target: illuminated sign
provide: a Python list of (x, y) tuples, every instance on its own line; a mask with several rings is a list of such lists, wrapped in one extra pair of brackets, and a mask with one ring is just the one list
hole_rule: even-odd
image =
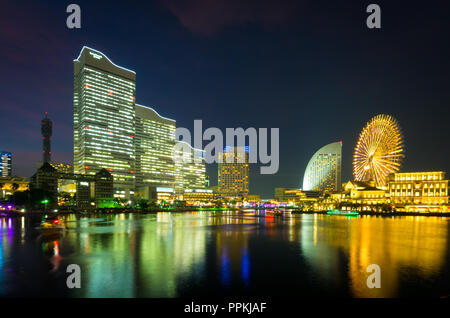
[(96, 59), (100, 60), (102, 57), (101, 55), (91, 52), (88, 53)]
[(158, 192), (169, 192), (173, 193), (174, 191), (174, 189), (173, 188), (157, 187), (156, 190)]

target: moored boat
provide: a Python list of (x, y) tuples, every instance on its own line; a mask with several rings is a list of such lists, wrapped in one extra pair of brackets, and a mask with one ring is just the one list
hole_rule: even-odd
[(359, 212), (355, 211), (350, 211), (334, 209), (333, 210), (327, 211), (327, 215), (333, 215), (350, 216), (358, 216), (359, 214)]
[(61, 220), (56, 216), (47, 216), (46, 214), (42, 220), (40, 226), (35, 228), (41, 232), (41, 236), (45, 238), (48, 237), (52, 237), (61, 235), (64, 231), (65, 227)]

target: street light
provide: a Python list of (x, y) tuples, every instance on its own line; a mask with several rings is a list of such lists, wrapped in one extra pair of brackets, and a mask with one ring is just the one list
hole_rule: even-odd
[(43, 204), (45, 204), (45, 210), (46, 212), (47, 208), (48, 199), (45, 199), (40, 202)]

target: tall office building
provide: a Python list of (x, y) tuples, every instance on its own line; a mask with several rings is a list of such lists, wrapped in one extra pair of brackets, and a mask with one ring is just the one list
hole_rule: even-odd
[(84, 46), (74, 64), (74, 174), (95, 174), (103, 168), (107, 169), (114, 177), (115, 194), (119, 193), (127, 197), (134, 192), (135, 182), (135, 147), (134, 143), (135, 133), (135, 82), (136, 76), (135, 72), (114, 64), (107, 56), (100, 52)]
[(227, 195), (241, 195), (245, 197), (249, 194), (249, 151), (248, 147), (225, 147), (224, 152), (219, 153), (218, 176), (218, 184), (220, 192)]
[(51, 147), (52, 125), (52, 121), (47, 117), (48, 113), (46, 111), (45, 116), (45, 117), (41, 122), (41, 132), (43, 140), (43, 162), (50, 162), (51, 160)]
[(192, 147), (188, 144), (177, 140), (176, 143), (184, 143), (185, 147), (177, 147), (176, 156), (182, 160), (177, 160), (175, 163), (175, 189), (178, 194), (182, 194), (185, 189), (204, 189), (206, 181), (206, 169), (204, 155), (203, 151)]
[(12, 164), (12, 154), (9, 152), (1, 151), (0, 149), (0, 177), (9, 177), (11, 176)]
[(306, 168), (303, 180), (303, 191), (339, 191), (341, 187), (341, 169), (342, 147), (342, 142), (334, 142), (321, 148), (313, 155)]
[(136, 134), (135, 138), (136, 154), (136, 188), (139, 189), (145, 186), (170, 187), (174, 187), (175, 181), (175, 167), (173, 159), (173, 151), (175, 144), (175, 136), (176, 122), (174, 120), (160, 116), (154, 109), (144, 106), (136, 104)]

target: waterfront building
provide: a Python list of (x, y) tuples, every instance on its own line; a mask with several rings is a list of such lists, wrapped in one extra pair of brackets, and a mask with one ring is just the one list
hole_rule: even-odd
[(55, 207), (57, 203), (58, 187), (58, 173), (55, 168), (52, 167), (48, 162), (44, 162), (42, 166), (36, 172), (31, 179), (31, 187), (35, 189), (40, 189), (46, 191), (49, 195), (50, 205)]
[[(343, 201), (355, 204), (362, 208), (360, 210), (372, 210), (372, 206), (389, 204), (390, 202), (385, 190), (382, 188), (377, 188), (375, 185), (375, 181), (364, 182), (360, 181), (348, 181), (344, 186), (344, 193), (347, 193), (347, 196), (340, 197)], [(338, 198), (339, 194), (335, 194), (334, 197)]]
[(310, 160), (305, 171), (303, 181), (303, 190), (308, 191), (339, 191), (341, 184), (341, 169), (342, 147), (342, 142), (334, 142), (319, 149)]
[(147, 186), (142, 189), (142, 199), (157, 203), (159, 204), (164, 203), (173, 203), (176, 197), (175, 193), (175, 189), (170, 187), (163, 187)]
[(0, 149), (0, 177), (11, 177), (12, 165), (12, 155), (10, 152), (2, 151)]
[(173, 159), (173, 151), (175, 144), (175, 136), (176, 124), (175, 120), (164, 117), (160, 115), (152, 108), (136, 104), (136, 133), (135, 137), (136, 157), (136, 187), (138, 191), (146, 186), (161, 187), (174, 187), (175, 183), (175, 165)]
[(211, 205), (212, 203), (215, 199), (215, 194), (213, 190), (207, 189), (184, 189), (183, 200), (187, 202), (186, 203), (187, 205), (194, 206)]
[(37, 171), (31, 178), (30, 186), (36, 189), (44, 190), (49, 193), (49, 197), (51, 206), (56, 206), (59, 191), (69, 192), (75, 196), (77, 207), (84, 208), (95, 206), (101, 199), (113, 199), (113, 191), (114, 179), (111, 173), (104, 169), (102, 169), (94, 175), (90, 174), (79, 174), (60, 172), (47, 162), (44, 162), (37, 170)]
[(26, 180), (26, 178), (13, 176), (14, 177), (6, 176), (0, 176), (0, 198), (4, 198), (14, 194), (15, 192), (20, 191), (25, 191), (29, 190), (29, 181)]
[(94, 197), (96, 201), (97, 206), (103, 201), (112, 201), (114, 193), (113, 184), (113, 177), (110, 172), (103, 168), (95, 175), (94, 188)]
[(43, 143), (43, 148), (42, 152), (43, 158), (43, 162), (50, 162), (51, 160), (51, 153), (52, 155), (51, 148), (52, 124), (52, 121), (47, 117), (49, 113), (45, 112), (45, 117), (41, 122), (41, 131)]
[(306, 199), (306, 193), (299, 189), (291, 188), (275, 188), (274, 193), (274, 198), (279, 202), (285, 202), (294, 204), (298, 203), (302, 200)]
[[(407, 206), (412, 206), (409, 209), (428, 210), (432, 209), (432, 206), (438, 206), (447, 205), (449, 201), (448, 188), (448, 180), (445, 179), (445, 173), (441, 171), (437, 171), (433, 172), (421, 172), (395, 173), (391, 174), (387, 177), (388, 191), (391, 202), (401, 209)], [(438, 207), (437, 210), (443, 210)], [(430, 207), (427, 209), (426, 206)]]
[(249, 190), (249, 151), (248, 147), (225, 147), (223, 152), (219, 153), (218, 176), (218, 182), (219, 190), (223, 196), (238, 196), (247, 197)]
[(247, 202), (251, 203), (258, 204), (261, 202), (261, 198), (260, 195), (254, 194), (249, 194), (247, 197)]
[[(182, 195), (185, 189), (200, 189), (205, 188), (206, 178), (206, 168), (204, 156), (204, 152), (202, 150), (196, 149), (184, 142), (176, 141), (177, 146), (176, 148), (175, 155), (179, 160), (175, 160), (175, 189), (177, 193)], [(185, 145), (180, 145), (181, 142)]]
[(127, 198), (134, 194), (135, 180), (135, 153), (134, 138), (136, 134), (135, 129), (135, 82), (136, 76), (135, 72), (114, 64), (107, 56), (100, 52), (87, 47), (83, 47), (78, 57), (74, 62), (74, 95), (73, 99), (74, 113), (74, 174), (81, 174), (94, 175), (104, 167), (114, 176), (115, 193), (119, 195), (124, 194)]
[[(76, 191), (76, 184), (72, 181), (74, 180), (64, 179), (58, 179), (57, 188), (58, 192), (66, 192), (75, 195)], [(73, 174), (73, 166), (70, 164), (65, 163), (61, 162), (49, 161), (51, 162), (47, 162), (58, 172), (64, 174)], [(45, 163), (43, 162), (39, 162), (38, 165), (38, 170)]]

